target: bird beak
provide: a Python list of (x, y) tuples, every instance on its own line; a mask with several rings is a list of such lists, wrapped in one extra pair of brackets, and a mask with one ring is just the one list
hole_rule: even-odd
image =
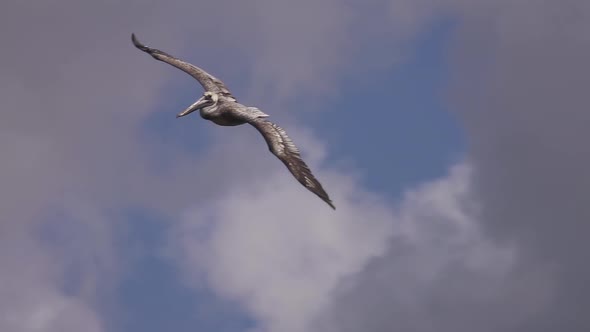
[(202, 97), (194, 103), (182, 112), (176, 115), (177, 118), (185, 116), (203, 107), (208, 101), (203, 97)]

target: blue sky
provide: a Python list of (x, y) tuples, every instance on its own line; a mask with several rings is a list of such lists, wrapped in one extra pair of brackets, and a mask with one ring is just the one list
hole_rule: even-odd
[[(449, 37), (452, 32), (452, 23), (446, 22), (433, 25), (414, 40), (412, 54), (397, 66), (384, 71), (366, 73), (371, 77), (372, 85), (362, 85), (360, 90), (348, 81), (342, 82), (339, 99), (311, 125), (328, 143), (335, 159), (348, 159), (364, 173), (365, 180), (364, 185), (375, 191), (385, 193), (397, 199), (404, 189), (420, 182), (434, 179), (443, 175), (449, 166), (462, 158), (464, 141), (463, 134), (455, 118), (445, 103), (443, 91), (449, 80), (446, 58)], [(360, 58), (355, 65), (360, 66), (368, 60)], [(333, 122), (334, 124), (322, 129), (322, 124)], [(394, 49), (383, 52), (395, 53)]]
[[(324, 164), (345, 162), (343, 167), (353, 167), (360, 172), (363, 186), (388, 198), (392, 204), (402, 196), (404, 189), (443, 176), (451, 165), (460, 160), (464, 152), (463, 132), (443, 101), (442, 90), (448, 82), (448, 67), (445, 57), (453, 24), (446, 22), (433, 25), (414, 40), (412, 55), (397, 66), (381, 72), (375, 70), (370, 72), (372, 84), (356, 85), (347, 80), (337, 81), (337, 96), (322, 103), (323, 113), (304, 115), (296, 120), (315, 131), (318, 137), (326, 144), (328, 156)], [(132, 217), (130, 241), (149, 251), (135, 263), (131, 273), (118, 288), (119, 310), (126, 312), (114, 327), (115, 331), (140, 330), (150, 332), (172, 329), (179, 332), (196, 330), (243, 331), (253, 326), (253, 319), (234, 303), (218, 297), (205, 289), (196, 291), (183, 285), (175, 266), (157, 252), (164, 242), (167, 229), (162, 222), (141, 215)], [(211, 141), (210, 131), (220, 130), (199, 119), (181, 122), (170, 114), (187, 107), (180, 100), (194, 99), (194, 86), (172, 82), (163, 88), (155, 108), (162, 108), (161, 112), (154, 113), (146, 122), (146, 134), (166, 144), (184, 144), (191, 153), (201, 153)], [(368, 60), (360, 56), (351, 66), (361, 66)], [(247, 89), (229, 82), (236, 91), (243, 91)], [(198, 53), (188, 51), (187, 56), (197, 57)], [(293, 108), (305, 107), (294, 101)], [(262, 141), (258, 148), (266, 149)]]
[[(590, 3), (584, 0), (545, 1), (375, 0), (360, 2), (341, 0), (260, 0), (89, 2), (50, 0), (45, 4), (9, 0), (0, 12), (0, 35), (5, 51), (0, 66), (0, 280), (0, 332), (121, 332), (125, 331), (330, 332), (384, 331), (457, 332), (587, 331), (590, 270), (586, 267), (590, 210), (584, 199), (590, 197), (587, 110)], [(143, 43), (197, 64), (223, 80), (243, 104), (259, 107), (286, 130), (338, 208), (334, 211), (298, 184), (267, 148), (259, 134), (247, 125), (230, 128), (216, 126), (194, 115), (179, 119), (174, 116), (204, 93), (190, 76), (135, 49), (129, 38), (133, 31)]]

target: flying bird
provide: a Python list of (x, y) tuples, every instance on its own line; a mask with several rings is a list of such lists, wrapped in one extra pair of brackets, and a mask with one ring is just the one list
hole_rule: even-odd
[(160, 50), (148, 47), (140, 43), (134, 34), (132, 34), (132, 41), (135, 47), (142, 51), (147, 53), (157, 60), (167, 63), (185, 72), (197, 80), (204, 89), (204, 94), (198, 100), (176, 116), (177, 118), (185, 116), (197, 110), (202, 118), (222, 126), (235, 126), (248, 123), (258, 130), (265, 140), (271, 153), (284, 163), (293, 176), (305, 187), (315, 194), (334, 209), (334, 204), (320, 183), (314, 176), (309, 168), (300, 156), (300, 151), (288, 136), (284, 129), (265, 119), (270, 116), (255, 107), (249, 107), (239, 103), (222, 81), (198, 67), (170, 55)]

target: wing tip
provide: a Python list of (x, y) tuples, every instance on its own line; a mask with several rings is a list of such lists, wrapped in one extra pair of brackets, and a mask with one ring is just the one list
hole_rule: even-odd
[(333, 210), (336, 210), (336, 208), (334, 204), (333, 204), (331, 200), (326, 202)]
[(322, 200), (327, 204), (334, 210), (336, 210), (336, 208), (332, 200), (327, 193), (321, 186), (318, 181), (319, 187), (320, 188), (314, 188), (317, 190), (311, 190), (313, 189), (306, 186), (306, 187), (315, 194)]
[(327, 193), (323, 190), (321, 190), (322, 192), (321, 194), (317, 193), (315, 194), (318, 196), (334, 210), (336, 210), (336, 208), (333, 202), (329, 197)]
[(315, 194), (322, 200), (327, 204), (334, 210), (336, 210), (336, 208), (332, 200), (327, 193), (321, 186), (322, 185), (318, 183), (320, 186), (319, 190), (311, 190), (311, 188), (307, 187), (307, 188)]
[(145, 52), (150, 52), (150, 48), (149, 48), (140, 42), (139, 41), (134, 33), (131, 34), (131, 39), (134, 46), (139, 49)]

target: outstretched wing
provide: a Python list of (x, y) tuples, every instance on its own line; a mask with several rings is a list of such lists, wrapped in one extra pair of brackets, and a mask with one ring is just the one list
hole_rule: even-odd
[(248, 123), (255, 127), (261, 133), (268, 145), (270, 151), (283, 162), (296, 179), (304, 186), (319, 197), (334, 209), (335, 207), (328, 195), (320, 183), (313, 175), (306, 163), (302, 160), (298, 149), (282, 128), (277, 125), (261, 118), (248, 119)]
[(160, 50), (148, 47), (140, 43), (134, 34), (132, 34), (132, 41), (135, 47), (149, 54), (154, 58), (169, 64), (187, 73), (198, 81), (206, 91), (211, 91), (226, 96), (234, 98), (222, 81), (211, 75), (202, 69), (196, 66), (174, 57)]

